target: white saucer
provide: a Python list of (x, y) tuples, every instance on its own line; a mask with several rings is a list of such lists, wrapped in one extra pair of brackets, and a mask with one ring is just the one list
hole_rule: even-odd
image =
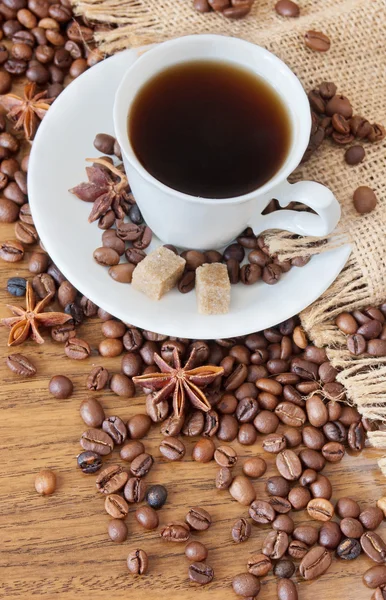
[[(335, 279), (345, 264), (351, 251), (349, 245), (315, 256), (304, 268), (294, 268), (282, 278), (278, 284), (271, 286), (261, 283), (248, 287), (241, 284), (232, 287), (231, 311), (228, 315), (205, 316), (197, 314), (195, 291), (184, 295), (174, 289), (158, 302), (154, 302), (127, 284), (121, 284), (112, 280), (106, 269), (95, 263), (92, 256), (94, 249), (100, 246), (102, 232), (94, 222), (91, 226), (87, 219), (92, 206), (76, 198), (68, 190), (86, 179), (85, 159), (100, 155), (93, 146), (94, 136), (100, 132), (113, 133), (112, 111), (115, 91), (126, 70), (137, 58), (136, 50), (126, 50), (98, 64), (71, 83), (55, 102), (40, 126), (31, 153), (28, 182), (30, 203), (34, 221), (44, 246), (61, 271), (76, 288), (95, 303), (121, 320), (145, 329), (178, 337), (205, 339), (233, 337), (264, 329), (279, 323), (299, 312), (319, 297)], [(153, 237), (152, 248), (162, 243)]]

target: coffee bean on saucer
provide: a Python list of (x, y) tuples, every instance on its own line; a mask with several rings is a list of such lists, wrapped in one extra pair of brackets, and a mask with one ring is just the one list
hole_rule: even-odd
[(355, 191), (353, 197), (354, 206), (358, 213), (362, 214), (366, 214), (372, 212), (377, 204), (377, 198), (375, 193), (372, 189), (367, 186), (359, 186)]
[(365, 156), (365, 151), (362, 145), (355, 145), (346, 150), (344, 157), (347, 164), (352, 165), (356, 165), (362, 162)]
[(312, 50), (320, 52), (325, 52), (329, 50), (331, 44), (330, 40), (324, 33), (312, 30), (306, 32), (304, 37), (306, 46)]
[(145, 551), (139, 549), (131, 551), (127, 559), (127, 564), (129, 572), (135, 575), (142, 575), (146, 573), (148, 569), (148, 557)]
[(299, 6), (291, 0), (279, 0), (275, 5), (275, 10), (280, 16), (293, 18), (299, 16), (300, 12)]
[(71, 380), (67, 377), (62, 375), (58, 375), (53, 377), (52, 377), (49, 383), (49, 390), (51, 394), (55, 397), (59, 399), (66, 399), (70, 397), (72, 393), (73, 389), (73, 384)]

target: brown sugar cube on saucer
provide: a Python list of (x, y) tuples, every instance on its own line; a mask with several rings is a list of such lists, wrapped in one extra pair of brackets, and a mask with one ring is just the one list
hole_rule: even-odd
[(229, 312), (230, 300), (230, 288), (231, 288), (226, 265), (219, 263), (203, 264), (196, 269), (196, 284), (195, 284), (198, 306), (198, 312), (201, 314), (224, 314)]
[(137, 265), (132, 274), (132, 286), (136, 289), (144, 293), (150, 298), (154, 300), (158, 300), (167, 292), (174, 287), (184, 271), (185, 264), (185, 260), (167, 248), (161, 246), (149, 254)]

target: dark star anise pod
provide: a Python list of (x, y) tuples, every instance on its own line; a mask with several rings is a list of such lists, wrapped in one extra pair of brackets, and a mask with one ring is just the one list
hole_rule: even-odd
[(24, 133), (27, 140), (33, 139), (39, 124), (46, 114), (53, 100), (46, 98), (47, 91), (43, 91), (36, 94), (36, 84), (31, 82), (25, 85), (23, 98), (13, 94), (7, 94), (0, 97), (0, 103), (7, 111), (7, 116), (13, 123), (14, 128), (17, 130), (24, 129)]
[(172, 361), (172, 365), (170, 365), (160, 356), (154, 352), (154, 361), (159, 368), (161, 372), (152, 373), (132, 378), (135, 384), (156, 392), (152, 398), (153, 403), (158, 403), (166, 399), (173, 394), (173, 405), (174, 415), (177, 417), (184, 413), (187, 400), (191, 403), (194, 408), (207, 412), (211, 410), (211, 405), (200, 387), (205, 387), (214, 381), (218, 375), (222, 375), (224, 371), (222, 367), (212, 366), (200, 366), (192, 369), (196, 355), (196, 349), (193, 349), (184, 367), (182, 367), (179, 354), (176, 347), (173, 352)]
[(87, 161), (92, 162), (93, 166), (86, 168), (88, 178), (88, 182), (84, 182), (69, 190), (81, 200), (94, 203), (88, 219), (90, 223), (97, 220), (102, 216), (106, 214), (109, 210), (113, 210), (117, 219), (122, 219), (128, 210), (128, 206), (134, 202), (128, 182), (125, 173), (103, 158), (97, 159), (87, 159)]

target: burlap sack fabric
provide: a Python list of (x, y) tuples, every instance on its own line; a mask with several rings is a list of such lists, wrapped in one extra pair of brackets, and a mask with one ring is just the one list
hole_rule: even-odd
[[(274, 0), (256, 0), (249, 16), (241, 21), (229, 21), (218, 13), (200, 14), (194, 11), (191, 0), (74, 0), (77, 12), (91, 19), (120, 26), (96, 35), (102, 50), (109, 53), (128, 47), (163, 41), (178, 36), (196, 33), (215, 33), (236, 36), (264, 46), (282, 59), (292, 68), (307, 90), (325, 80), (335, 81), (339, 91), (349, 98), (356, 114), (360, 114), (372, 121), (386, 123), (386, 0), (298, 0), (302, 15), (297, 19), (284, 19), (274, 12)], [(326, 184), (334, 191), (342, 206), (342, 217), (339, 229), (323, 246), (312, 245), (313, 238), (295, 239), (286, 232), (272, 232), (269, 237), (270, 248), (286, 257), (323, 252), (343, 242), (351, 241), (353, 249), (349, 262), (337, 280), (322, 297), (301, 315), (304, 327), (316, 344), (328, 346), (328, 353), (334, 365), (342, 369), (338, 379), (347, 388), (347, 396), (366, 417), (386, 420), (386, 358), (353, 358), (345, 348), (345, 338), (334, 325), (334, 318), (339, 312), (382, 302), (386, 295), (386, 144), (366, 145), (366, 161), (355, 167), (346, 166), (343, 158), (344, 150), (326, 141), (309, 162), (294, 172), (293, 179), (311, 179)], [(367, 216), (359, 216), (353, 207), (352, 194), (358, 185), (368, 185), (376, 191), (379, 202), (375, 211)], [(326, 53), (315, 53), (305, 47), (303, 37), (308, 28), (322, 31), (331, 38), (331, 49)], [(386, 432), (379, 431), (369, 435), (372, 444), (386, 448)]]

